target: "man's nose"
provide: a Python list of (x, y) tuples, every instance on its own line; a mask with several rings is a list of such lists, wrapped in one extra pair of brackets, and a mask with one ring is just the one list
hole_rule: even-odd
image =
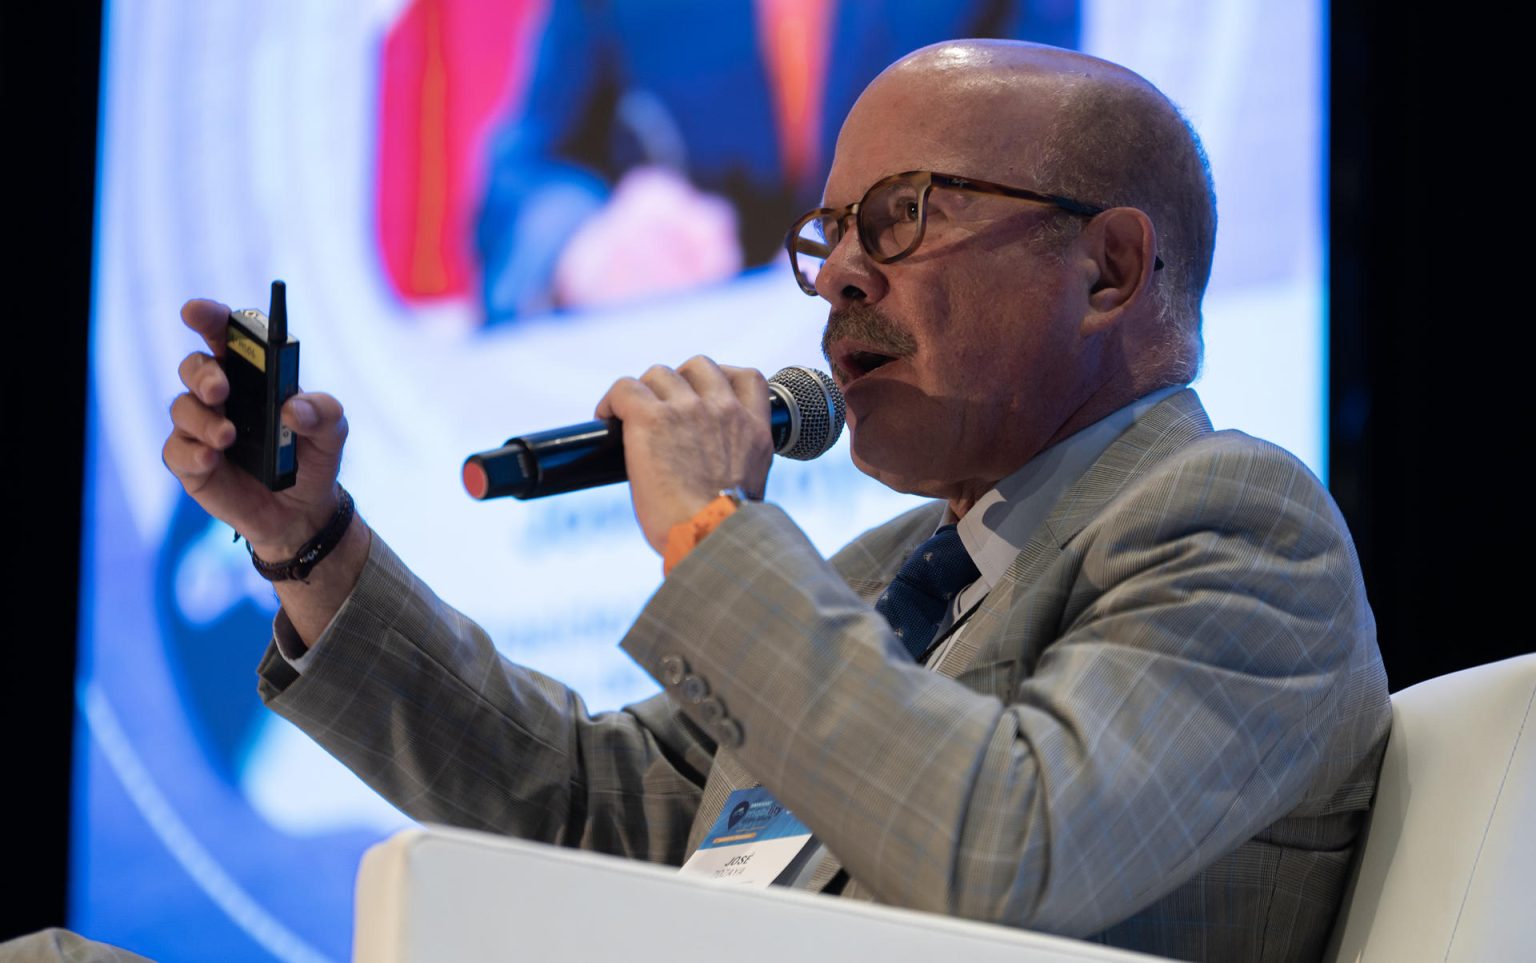
[(877, 302), (883, 298), (888, 289), (884, 272), (863, 250), (854, 228), (843, 233), (818, 272), (815, 284), (818, 294), (828, 301), (834, 309), (846, 307), (857, 302), (869, 304)]

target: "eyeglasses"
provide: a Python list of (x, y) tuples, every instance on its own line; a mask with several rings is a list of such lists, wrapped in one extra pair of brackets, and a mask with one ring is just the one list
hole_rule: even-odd
[[(1105, 210), (1067, 197), (929, 171), (913, 171), (888, 176), (875, 183), (858, 202), (840, 209), (822, 208), (809, 212), (796, 221), (785, 239), (796, 281), (807, 295), (817, 296), (815, 281), (824, 262), (842, 238), (844, 224), (851, 217), (855, 218), (859, 241), (864, 252), (877, 263), (890, 264), (912, 254), (922, 242), (927, 222), (928, 199), (934, 187), (1007, 197), (1050, 205), (1071, 214), (1092, 218)], [(1163, 267), (1159, 258), (1154, 267)]]

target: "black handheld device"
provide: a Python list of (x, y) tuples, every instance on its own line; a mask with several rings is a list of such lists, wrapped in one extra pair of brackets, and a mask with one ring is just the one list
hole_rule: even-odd
[(226, 350), (221, 363), (230, 384), (224, 414), (234, 423), (237, 434), (234, 443), (225, 454), (274, 492), (293, 486), (296, 476), (296, 445), (292, 431), (281, 423), (280, 412), (285, 401), (298, 391), (299, 341), (288, 334), (284, 281), (276, 280), (272, 282), (269, 314), (253, 308), (231, 311), (227, 325)]

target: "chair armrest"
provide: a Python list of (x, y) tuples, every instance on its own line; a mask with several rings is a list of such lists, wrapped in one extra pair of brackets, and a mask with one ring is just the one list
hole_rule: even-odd
[(764, 890), (726, 885), (679, 875), (675, 869), (456, 829), (429, 827), (404, 831), (367, 851), (358, 876), (354, 942), (355, 963), (426, 963), (430, 961), (550, 960), (564, 957), (710, 963), (782, 963), (787, 959), (964, 959), (969, 963), (1130, 963), (1157, 958), (1068, 939), (779, 888)]

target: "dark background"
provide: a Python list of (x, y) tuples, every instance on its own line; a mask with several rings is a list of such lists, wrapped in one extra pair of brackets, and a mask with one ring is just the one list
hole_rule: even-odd
[[(1520, 586), (1523, 470), (1497, 453), (1528, 432), (1507, 397), (1526, 319), (1519, 223), (1527, 182), (1509, 169), (1520, 161), (1509, 128), (1530, 112), (1512, 59), (1481, 35), (1499, 28), (1452, 21), (1450, 5), (1342, 0), (1331, 8), (1330, 485), (1356, 537), (1392, 688), (1533, 648), (1505, 614)], [(6, 315), (1, 346), (9, 430), (5, 437), (7, 676), (0, 684), (0, 821), (7, 836), (0, 876), (0, 940), (66, 921), (74, 679), (101, 16), (94, 2), (0, 3), (0, 80), (10, 196), (4, 207)]]

